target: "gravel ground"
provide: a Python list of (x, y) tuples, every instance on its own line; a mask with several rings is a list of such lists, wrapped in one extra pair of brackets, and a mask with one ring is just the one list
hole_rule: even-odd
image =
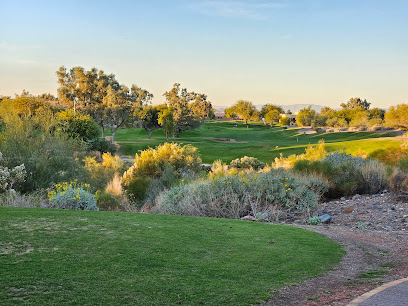
[(327, 225), (312, 226), (297, 224), (293, 225), (326, 235), (343, 246), (347, 253), (340, 264), (332, 270), (319, 277), (305, 281), (297, 285), (286, 287), (274, 293), (270, 300), (261, 304), (266, 305), (345, 305), (358, 296), (375, 288), (386, 282), (402, 278), (408, 276), (408, 222), (408, 201), (386, 192), (381, 194), (366, 196), (354, 196), (354, 198), (328, 202), (321, 205), (318, 215), (329, 214), (333, 216), (332, 222)]

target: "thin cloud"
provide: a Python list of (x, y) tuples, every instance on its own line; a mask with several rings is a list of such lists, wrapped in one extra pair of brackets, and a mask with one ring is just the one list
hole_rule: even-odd
[(11, 43), (7, 41), (0, 41), (0, 52), (1, 50), (6, 51), (12, 51), (28, 49), (37, 49), (41, 48), (39, 46), (31, 45), (20, 45)]
[(258, 19), (267, 19), (267, 15), (268, 11), (280, 9), (287, 7), (287, 4), (280, 2), (256, 1), (227, 1), (209, 0), (201, 2), (192, 4), (191, 3), (190, 8), (197, 12), (205, 15), (214, 16), (233, 17), (237, 18)]

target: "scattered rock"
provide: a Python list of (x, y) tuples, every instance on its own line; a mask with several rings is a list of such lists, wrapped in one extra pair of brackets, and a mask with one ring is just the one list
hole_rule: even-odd
[(258, 220), (252, 216), (248, 215), (246, 217), (245, 215), (242, 219), (241, 217), (241, 220), (248, 221), (252, 221), (256, 222)]
[(345, 197), (341, 197), (340, 200), (342, 201), (346, 201), (346, 198)]
[(352, 199), (352, 200), (356, 200), (360, 199), (361, 196), (358, 194), (357, 194), (353, 196)]
[(331, 222), (332, 218), (333, 217), (327, 214), (323, 214), (325, 215), (320, 216), (320, 219), (323, 224), (327, 224)]
[(346, 213), (352, 213), (354, 211), (354, 207), (352, 206), (346, 206), (348, 207), (343, 207), (341, 208), (341, 212)]
[(346, 201), (339, 199), (342, 201), (331, 201), (320, 204), (316, 213), (318, 216), (327, 214), (335, 217), (330, 223), (334, 225), (338, 225), (351, 228), (355, 228), (356, 224), (364, 225), (365, 229), (377, 231), (385, 231), (389, 232), (400, 231), (408, 231), (408, 204), (407, 199), (402, 198), (383, 190), (383, 193), (372, 195), (360, 195), (358, 198), (354, 197)]

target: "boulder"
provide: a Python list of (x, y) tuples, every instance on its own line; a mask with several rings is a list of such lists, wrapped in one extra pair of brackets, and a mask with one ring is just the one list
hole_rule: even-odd
[(325, 215), (319, 216), (319, 217), (321, 221), (321, 223), (326, 224), (330, 223), (332, 219), (332, 216), (327, 214), (323, 214)]
[(256, 222), (258, 220), (252, 216), (248, 215), (246, 217), (245, 215), (242, 219), (241, 217), (241, 220), (248, 221), (252, 221)]

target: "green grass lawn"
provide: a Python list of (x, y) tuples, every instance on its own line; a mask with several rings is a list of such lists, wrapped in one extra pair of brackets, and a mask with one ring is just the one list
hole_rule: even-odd
[[(281, 152), (284, 156), (303, 153), (308, 144), (316, 144), (319, 140), (324, 139), (328, 150), (341, 150), (345, 147), (349, 153), (357, 151), (360, 147), (368, 153), (385, 146), (399, 146), (400, 142), (389, 137), (397, 136), (395, 132), (350, 132), (304, 135), (299, 133), (297, 129), (284, 130), (280, 127), (272, 127), (254, 123), (250, 124), (249, 129), (241, 122), (212, 122), (203, 124), (199, 129), (182, 132), (179, 138), (170, 140), (180, 143), (191, 144), (198, 148), (204, 163), (211, 163), (215, 160), (220, 159), (226, 162), (246, 155), (256, 157), (264, 162), (271, 163)], [(116, 140), (121, 146), (121, 150), (124, 155), (132, 156), (139, 151), (162, 144), (166, 140), (162, 130), (156, 130), (152, 135), (152, 139), (147, 139), (147, 133), (142, 129), (122, 129), (117, 132)], [(230, 138), (246, 142), (244, 143), (223, 143), (214, 141), (213, 138)]]
[(176, 304), (191, 305), (248, 305), (271, 295), (273, 290), (320, 274), (339, 262), (344, 252), (338, 245), (322, 235), (288, 226), (248, 222), (236, 220), (112, 212), (94, 212), (16, 208), (0, 208), (0, 300), (2, 305), (28, 304), (111, 305), (172, 305)]

